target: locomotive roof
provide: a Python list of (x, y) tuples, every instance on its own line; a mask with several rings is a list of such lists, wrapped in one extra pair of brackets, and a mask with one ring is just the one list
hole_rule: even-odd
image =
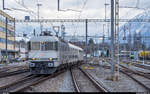
[(33, 37), (29, 40), (32, 42), (36, 42), (43, 41), (41, 42), (52, 41), (59, 41), (59, 39), (55, 36), (36, 36), (34, 37)]
[[(33, 42), (38, 42), (43, 41), (41, 42), (53, 41), (51, 42), (60, 41), (66, 43), (66, 42), (59, 39), (58, 37), (54, 36), (35, 36), (31, 38), (30, 41)], [(83, 49), (70, 43), (67, 44), (72, 48), (77, 49), (81, 51), (83, 51)]]
[(68, 43), (69, 45), (69, 47), (80, 50), (81, 51), (83, 51), (83, 49), (70, 43)]

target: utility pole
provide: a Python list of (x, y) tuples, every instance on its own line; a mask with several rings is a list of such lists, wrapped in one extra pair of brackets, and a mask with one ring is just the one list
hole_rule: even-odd
[(38, 3), (37, 5), (38, 9), (37, 11), (38, 15), (38, 21), (40, 24), (40, 28), (42, 33), (42, 26), (40, 20), (39, 22), (40, 17), (40, 13), (39, 9), (40, 11), (40, 6), (41, 6), (43, 5)]
[(35, 28), (33, 31), (34, 37), (36, 35), (35, 32)]
[[(112, 63), (111, 67), (112, 77), (113, 82), (114, 81), (118, 80), (118, 76), (115, 71), (116, 69), (116, 61), (118, 64), (118, 70), (119, 68), (119, 28), (118, 30), (119, 26), (119, 0), (111, 0), (111, 49), (112, 55), (111, 53)], [(118, 73), (119, 75), (119, 72)]]
[(4, 0), (2, 1), (3, 3), (2, 7), (3, 5), (3, 10), (5, 10), (5, 4)]
[(41, 6), (43, 5), (38, 3), (37, 5), (38, 11), (37, 9), (38, 17), (38, 23), (39, 21), (40, 15), (39, 11), (40, 7)]
[(6, 30), (5, 33), (6, 31), (6, 43), (5, 41), (6, 45), (5, 49), (6, 47), (6, 64), (8, 61), (8, 43), (7, 45), (8, 41), (8, 31), (7, 33), (8, 29), (7, 31), (8, 23), (8, 18), (6, 16), (6, 22), (5, 26)]
[(88, 34), (88, 19), (86, 19), (85, 22), (86, 30), (85, 28), (86, 32), (86, 59), (85, 63), (87, 63), (87, 55), (88, 51), (87, 53), (88, 49), (88, 38), (87, 40)]
[[(118, 80), (119, 72), (119, 60), (120, 62), (119, 57), (119, 49), (120, 51), (119, 44), (119, 0), (115, 0), (115, 59), (114, 70), (116, 70), (116, 66), (117, 68), (117, 74), (115, 74), (115, 80)], [(117, 66), (116, 65), (117, 63)]]
[(107, 30), (108, 34), (108, 38), (109, 36), (109, 23), (107, 24), (106, 20), (107, 18), (107, 6), (110, 4), (106, 3), (106, 0), (105, 1), (105, 5), (104, 3), (105, 7), (105, 21), (106, 23), (105, 23), (107, 26), (108, 32)]
[(123, 36), (124, 44), (124, 51), (126, 51), (126, 47), (125, 43), (126, 37), (126, 26), (124, 24), (124, 38)]
[(104, 50), (105, 46), (104, 44), (105, 38), (105, 33), (104, 35), (105, 29), (105, 25), (107, 24), (103, 24), (103, 35), (102, 44), (103, 48), (102, 46), (103, 51), (102, 49), (103, 56), (101, 57), (103, 57), (103, 61), (101, 62), (104, 62), (104, 52), (105, 48)]
[(58, 0), (58, 6), (57, 4), (58, 8), (57, 8), (59, 12), (60, 10), (60, 0)]
[(146, 52), (145, 51), (145, 47), (144, 43), (145, 45), (144, 40), (144, 35), (143, 38), (143, 48), (142, 46), (143, 50), (143, 65), (145, 64), (145, 60), (144, 62)]

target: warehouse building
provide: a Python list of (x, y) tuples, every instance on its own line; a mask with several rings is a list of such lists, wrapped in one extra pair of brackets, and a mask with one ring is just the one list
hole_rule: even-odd
[[(1, 10), (0, 11), (0, 49), (1, 59), (7, 56), (6, 55), (8, 52), (8, 57), (10, 58), (15, 57), (15, 52), (16, 54), (15, 47), (15, 19), (10, 16)], [(6, 40), (6, 36), (7, 34), (7, 39)], [(7, 41), (7, 45), (6, 47), (6, 43)], [(6, 48), (7, 46), (7, 50), (6, 52)], [(6, 19), (7, 17), (7, 21)], [(6, 32), (7, 29), (7, 33)]]

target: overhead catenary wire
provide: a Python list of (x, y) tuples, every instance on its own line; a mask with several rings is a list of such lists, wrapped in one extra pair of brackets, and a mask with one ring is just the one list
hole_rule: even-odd
[[(17, 0), (14, 0), (17, 4), (19, 4), (21, 7), (23, 7), (24, 9), (19, 9), (19, 8), (10, 8), (14, 10), (19, 10), (19, 11), (28, 12), (29, 14), (33, 16), (36, 16), (37, 14), (33, 10), (31, 10), (27, 6), (26, 7), (24, 3), (23, 4), (20, 4), (20, 2), (17, 1)], [(23, 2), (23, 0), (22, 1)], [(25, 10), (26, 9), (26, 10)]]

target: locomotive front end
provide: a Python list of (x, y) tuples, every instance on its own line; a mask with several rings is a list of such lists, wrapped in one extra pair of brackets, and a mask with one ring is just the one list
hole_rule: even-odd
[(58, 41), (56, 37), (54, 36), (37, 36), (30, 39), (29, 47), (30, 45), (29, 49), (30, 47), (29, 54), (29, 66), (31, 74), (50, 74), (54, 73), (57, 69), (58, 65), (59, 67), (58, 54)]

